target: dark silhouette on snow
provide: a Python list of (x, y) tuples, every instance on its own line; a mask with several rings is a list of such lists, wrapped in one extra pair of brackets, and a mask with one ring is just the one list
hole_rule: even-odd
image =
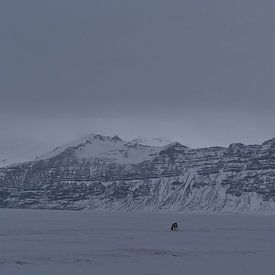
[(178, 231), (178, 224), (177, 223), (173, 223), (171, 226), (171, 231)]

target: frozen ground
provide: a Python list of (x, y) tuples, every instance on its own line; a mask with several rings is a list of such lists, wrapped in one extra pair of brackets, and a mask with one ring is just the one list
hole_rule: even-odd
[[(264, 275), (275, 274), (275, 218), (271, 216), (240, 216), (218, 215), (191, 215), (159, 213), (113, 212), (82, 212), (35, 210), (10, 210), (0, 209), (0, 275), (7, 275), (86, 275), (115, 274), (124, 275), (139, 274), (143, 275), (168, 274), (182, 274), (191, 275), (195, 274), (212, 275), (260, 274)], [(170, 224), (177, 221), (181, 229), (177, 232), (168, 231)]]

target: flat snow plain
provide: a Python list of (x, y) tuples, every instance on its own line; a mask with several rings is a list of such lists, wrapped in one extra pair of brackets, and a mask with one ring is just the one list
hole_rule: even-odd
[[(168, 213), (83, 211), (14, 210), (0, 209), (0, 275), (7, 275), (93, 275), (108, 274), (131, 275), (182, 274), (191, 275), (195, 274), (212, 275), (260, 274), (264, 275), (275, 274), (275, 217), (269, 216), (208, 215), (193, 215)], [(179, 222), (179, 232), (171, 232), (169, 227), (172, 222)]]

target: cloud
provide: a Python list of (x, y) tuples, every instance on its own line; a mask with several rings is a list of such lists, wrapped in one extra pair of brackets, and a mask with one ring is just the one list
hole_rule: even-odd
[[(239, 1), (181, 1), (177, 0), (169, 1), (159, 0), (145, 1), (75, 1), (71, 0), (47, 1), (9, 1), (5, 0), (0, 2), (0, 70), (0, 113), (2, 124), (5, 118), (10, 131), (4, 135), (15, 135), (20, 127), (22, 117), (29, 117), (24, 121), (25, 128), (18, 135), (23, 137), (33, 124), (40, 129), (31, 139), (40, 141), (46, 134), (52, 143), (71, 137), (90, 131), (112, 132), (128, 136), (127, 131), (141, 136), (143, 132), (150, 136), (161, 135), (172, 139), (179, 138), (194, 146), (208, 145), (213, 143), (226, 144), (232, 140), (256, 141), (275, 134), (270, 125), (274, 122), (275, 112), (273, 104), (275, 98), (274, 85), (275, 38), (273, 34), (275, 25), (274, 14), (275, 3), (270, 1), (243, 0)], [(64, 132), (57, 137), (58, 129)]]

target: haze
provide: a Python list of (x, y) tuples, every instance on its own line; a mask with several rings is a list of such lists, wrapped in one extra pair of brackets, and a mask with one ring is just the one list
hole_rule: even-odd
[(110, 135), (117, 134), (126, 140), (138, 137), (164, 137), (192, 147), (200, 147), (216, 145), (228, 146), (231, 142), (260, 143), (275, 136), (274, 80), (275, 48), (275, 2), (250, 0), (230, 1), (198, 0), (174, 1), (153, 0), (125, 1), (89, 1), (57, 0), (39, 1), (1, 0), (0, 8), (0, 159), (17, 157), (23, 154), (43, 152), (55, 146), (92, 132)]

